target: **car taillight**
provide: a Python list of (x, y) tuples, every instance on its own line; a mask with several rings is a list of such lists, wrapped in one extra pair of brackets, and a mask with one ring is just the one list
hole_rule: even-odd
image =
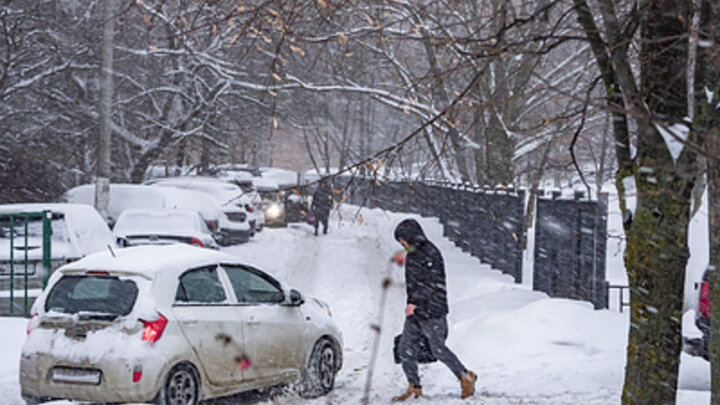
[(38, 315), (36, 314), (31, 314), (28, 320), (28, 325), (27, 323), (26, 332), (28, 336), (32, 331), (33, 329), (33, 318), (34, 318)]
[(139, 382), (141, 380), (142, 376), (142, 365), (137, 365), (133, 367), (132, 381), (135, 383)]
[(709, 318), (710, 316), (710, 305), (709, 288), (709, 284), (707, 281), (703, 281), (700, 286), (699, 299), (699, 311), (702, 316)]
[(203, 247), (204, 247), (203, 243), (198, 239), (196, 238), (192, 238), (190, 245), (194, 246)]
[(167, 319), (162, 314), (158, 313), (159, 319), (152, 321), (148, 321), (142, 320), (144, 327), (142, 339), (151, 343), (153, 343), (160, 339), (162, 335), (167, 324)]

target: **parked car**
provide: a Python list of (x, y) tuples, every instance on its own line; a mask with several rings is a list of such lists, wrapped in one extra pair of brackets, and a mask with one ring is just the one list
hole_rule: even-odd
[(282, 198), (282, 194), (276, 182), (272, 180), (258, 177), (253, 179), (253, 184), (259, 195), (262, 200), (262, 209), (264, 210), (265, 222), (268, 226), (286, 226), (287, 224), (285, 213), (285, 205)]
[(184, 243), (201, 247), (218, 248), (215, 237), (206, 224), (199, 212), (193, 210), (175, 209), (127, 209), (120, 215), (113, 230), (119, 246), (131, 246), (149, 244), (159, 244)]
[(98, 402), (154, 402), (162, 404), (196, 404), (201, 400), (279, 384), (290, 384), (307, 396), (322, 396), (333, 388), (335, 376), (342, 366), (342, 338), (327, 304), (317, 299), (307, 298), (264, 272), (227, 253), (176, 244), (164, 246), (140, 246), (99, 253), (60, 268), (33, 307), (28, 326), (28, 336), (21, 353), (19, 379), (23, 398), (30, 403), (59, 399)]
[(252, 177), (249, 172), (244, 171), (240, 171), (233, 175), (221, 175), (219, 178), (231, 184), (237, 185), (242, 191), (242, 195), (238, 198), (238, 202), (243, 205), (248, 213), (250, 221), (254, 224), (254, 231), (261, 232), (265, 225), (266, 220), (265, 215), (262, 198), (254, 186)]
[(14, 247), (13, 258), (15, 279), (14, 286), (18, 289), (24, 280), (25, 270), (25, 258), (27, 254), (28, 288), (40, 288), (44, 277), (43, 256), (43, 223), (40, 217), (29, 218), (27, 222), (27, 233), (24, 219), (16, 216), (12, 220), (9, 215), (14, 214), (49, 211), (51, 218), (51, 271), (67, 263), (81, 258), (89, 254), (116, 246), (112, 233), (97, 211), (91, 206), (79, 204), (38, 203), (14, 204), (0, 205), (0, 289), (9, 288), (11, 235)]
[(696, 284), (696, 289), (698, 289), (698, 308), (695, 321), (697, 327), (702, 333), (702, 344), (699, 351), (702, 357), (709, 361), (709, 354), (708, 350), (709, 346), (710, 322), (710, 300), (709, 271), (705, 270), (700, 283)]
[[(145, 209), (179, 208), (184, 209), (198, 210), (212, 231), (217, 231), (224, 213), (218, 207), (219, 203), (206, 193), (169, 187), (159, 188), (151, 188), (146, 185), (130, 184), (117, 184), (110, 184), (110, 190), (107, 222), (112, 228), (120, 215), (124, 210), (132, 208)], [(60, 200), (66, 202), (93, 205), (95, 197), (95, 184), (87, 184), (72, 188), (64, 193)]]
[(212, 178), (188, 176), (184, 177), (158, 178), (150, 180), (146, 183), (155, 187), (170, 187), (180, 189), (200, 191), (213, 197), (214, 204), (226, 215), (220, 221), (220, 231), (223, 236), (219, 243), (224, 246), (247, 242), (254, 233), (255, 223), (251, 221), (248, 213), (243, 203), (238, 200), (242, 193), (238, 186)]

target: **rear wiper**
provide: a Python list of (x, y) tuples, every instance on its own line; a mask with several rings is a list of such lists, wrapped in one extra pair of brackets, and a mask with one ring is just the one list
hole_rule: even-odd
[(109, 321), (113, 321), (119, 317), (119, 314), (99, 312), (79, 312), (77, 315), (79, 320), (96, 320)]

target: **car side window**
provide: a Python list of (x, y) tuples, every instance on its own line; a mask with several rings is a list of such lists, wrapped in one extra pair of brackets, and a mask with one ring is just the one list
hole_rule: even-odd
[(272, 303), (282, 303), (284, 300), (284, 294), (277, 281), (265, 274), (257, 270), (240, 266), (223, 266), (229, 278), (239, 303), (253, 304)]
[(201, 304), (216, 303), (220, 303), (226, 301), (226, 295), (223, 287), (218, 277), (218, 273), (216, 267), (208, 267), (193, 270), (186, 272), (180, 277), (175, 300), (179, 303), (197, 303)]

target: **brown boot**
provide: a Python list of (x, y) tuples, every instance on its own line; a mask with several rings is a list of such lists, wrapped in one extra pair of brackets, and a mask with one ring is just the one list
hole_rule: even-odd
[(473, 372), (468, 370), (460, 379), (462, 392), (460, 398), (465, 399), (473, 395), (475, 391), (475, 384), (477, 377)]
[(415, 387), (413, 383), (409, 383), (409, 385), (407, 391), (401, 395), (393, 397), (392, 400), (394, 402), (401, 402), (406, 400), (412, 396), (416, 398), (423, 395), (422, 394), (422, 388), (420, 387)]

